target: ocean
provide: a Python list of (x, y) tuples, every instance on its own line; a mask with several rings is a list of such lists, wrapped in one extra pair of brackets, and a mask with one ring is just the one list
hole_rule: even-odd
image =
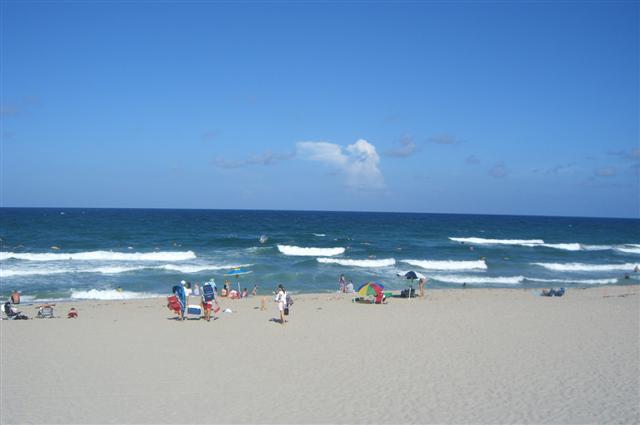
[(279, 283), (294, 293), (333, 292), (338, 289), (338, 279), (341, 273), (356, 286), (369, 281), (380, 283), (388, 290), (404, 289), (407, 284), (398, 274), (412, 269), (429, 277), (427, 288), (497, 287), (520, 288), (558, 287), (577, 288), (605, 285), (639, 284), (640, 276), (633, 268), (640, 266), (640, 219), (624, 219), (397, 213), (219, 210), (97, 209), (40, 208), (0, 208), (0, 295), (6, 300), (14, 288), (20, 290), (26, 301), (84, 299), (119, 299), (142, 298), (169, 295), (172, 286), (183, 280), (201, 282), (214, 278), (219, 288), (232, 268), (241, 267), (251, 273), (229, 279), (250, 291), (257, 284), (261, 294), (270, 294)]

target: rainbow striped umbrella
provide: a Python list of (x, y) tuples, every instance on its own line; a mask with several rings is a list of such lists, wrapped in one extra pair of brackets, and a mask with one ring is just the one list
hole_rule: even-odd
[(384, 289), (383, 285), (371, 282), (369, 282), (360, 286), (357, 291), (358, 295), (362, 297), (369, 296), (369, 295), (374, 296), (378, 296)]

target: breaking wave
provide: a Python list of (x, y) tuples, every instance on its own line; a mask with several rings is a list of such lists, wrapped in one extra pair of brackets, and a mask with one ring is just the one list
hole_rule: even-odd
[(615, 248), (616, 250), (624, 253), (635, 254), (640, 254), (640, 246), (633, 244), (627, 244), (626, 246), (622, 246)]
[(80, 300), (117, 300), (138, 299), (153, 298), (160, 297), (161, 295), (149, 293), (142, 293), (126, 291), (110, 290), (102, 290), (92, 289), (87, 291), (72, 291), (71, 295), (71, 299)]
[(462, 284), (464, 283), (473, 285), (474, 284), (492, 284), (515, 285), (522, 283), (525, 279), (523, 276), (499, 277), (465, 276), (463, 275), (434, 275), (431, 279), (443, 282)]
[[(516, 245), (528, 247), (542, 247), (570, 251), (599, 251), (603, 250), (620, 249), (609, 245), (588, 245), (575, 242), (569, 243), (546, 243), (541, 239), (531, 239), (527, 240), (513, 239), (490, 239), (471, 237), (473, 238), (459, 238), (449, 237), (449, 239), (458, 242), (481, 245), (501, 244), (506, 245)], [(635, 253), (640, 253), (640, 249), (638, 252), (628, 251)]]
[(392, 266), (396, 264), (396, 260), (392, 258), (388, 259), (357, 260), (347, 259), (316, 258), (319, 263), (330, 264), (338, 264), (343, 266), (364, 267), (368, 267), (372, 268)]
[(528, 278), (524, 278), (528, 281), (548, 283), (585, 284), (613, 284), (618, 283), (618, 279), (614, 278), (608, 279), (550, 279)]
[(466, 270), (481, 269), (486, 270), (487, 266), (484, 260), (471, 261), (435, 260), (413, 260), (409, 259), (407, 260), (401, 260), (401, 262), (422, 268), (428, 270)]
[(469, 238), (463, 238), (449, 237), (450, 240), (458, 242), (474, 244), (498, 244), (515, 245), (538, 244), (544, 244), (544, 241), (540, 239), (531, 239), (527, 240), (511, 239), (489, 239), (473, 237)]
[(294, 256), (333, 256), (342, 254), (345, 252), (345, 248), (341, 247), (329, 248), (301, 247), (296, 246), (282, 245), (278, 244), (277, 247), (280, 252), (285, 255)]
[(531, 263), (553, 271), (582, 272), (592, 271), (596, 272), (601, 271), (633, 271), (635, 267), (638, 267), (638, 264), (629, 263), (623, 264), (595, 264), (573, 263)]
[(26, 253), (0, 252), (0, 260), (14, 259), (32, 261), (64, 261), (68, 260), (87, 261), (181, 261), (195, 259), (197, 255), (192, 251), (137, 253), (125, 253), (109, 251), (93, 251), (91, 252), (67, 253)]
[(166, 265), (160, 266), (157, 268), (161, 269), (173, 271), (177, 271), (183, 273), (197, 273), (202, 271), (215, 270), (221, 270), (238, 268), (245, 267), (249, 267), (254, 264), (225, 265), (180, 265), (168, 264)]

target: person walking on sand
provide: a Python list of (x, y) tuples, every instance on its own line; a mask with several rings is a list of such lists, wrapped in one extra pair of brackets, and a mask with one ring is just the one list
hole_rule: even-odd
[(419, 289), (420, 297), (424, 297), (424, 288), (426, 281), (426, 277), (422, 277), (424, 278), (420, 278), (419, 283)]
[(283, 324), (285, 323), (284, 315), (284, 311), (286, 306), (286, 298), (287, 294), (285, 289), (281, 283), (280, 285), (278, 285), (275, 301), (277, 303), (280, 317), (280, 323)]

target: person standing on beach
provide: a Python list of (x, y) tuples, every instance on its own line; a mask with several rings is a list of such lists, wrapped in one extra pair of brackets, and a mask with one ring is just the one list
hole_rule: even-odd
[(346, 290), (346, 280), (344, 274), (341, 274), (339, 278), (339, 291), (340, 293), (344, 293)]
[(275, 299), (276, 304), (277, 302), (280, 318), (280, 323), (283, 324), (285, 323), (284, 314), (284, 310), (286, 306), (286, 291), (282, 284), (280, 284), (277, 289), (277, 293)]
[(426, 277), (422, 277), (424, 278), (420, 278), (419, 283), (419, 289), (420, 297), (424, 297), (424, 288), (426, 281)]

